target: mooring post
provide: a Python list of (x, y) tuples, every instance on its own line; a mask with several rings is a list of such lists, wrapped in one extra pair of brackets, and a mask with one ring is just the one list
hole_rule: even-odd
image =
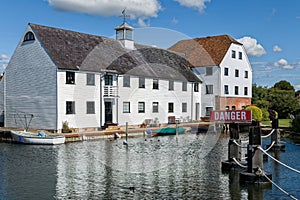
[(285, 151), (285, 145), (280, 143), (280, 138), (279, 123), (278, 119), (273, 119), (272, 122), (272, 127), (273, 133), (271, 135), (271, 144), (266, 146), (268, 147), (266, 148), (268, 148), (273, 144), (272, 148), (270, 149), (274, 150), (278, 150)]
[(127, 147), (128, 143), (128, 122), (126, 122), (126, 127), (125, 132), (126, 138), (123, 142), (123, 145), (126, 145)]
[[(249, 144), (247, 146), (247, 171), (248, 173), (252, 173), (253, 166), (252, 162), (253, 152), (253, 148), (252, 143), (251, 145), (249, 141)], [(250, 132), (249, 134), (249, 138), (252, 137), (252, 134), (250, 137)]]
[[(249, 130), (249, 143), (247, 147), (247, 171), (245, 172), (241, 172), (240, 175), (240, 181), (242, 182), (255, 183), (255, 182), (260, 183), (268, 182), (268, 181), (260, 171), (261, 170), (263, 170), (263, 152), (258, 149), (262, 146), (261, 132), (261, 128), (258, 121), (253, 121), (251, 126)], [(266, 174), (270, 179), (272, 179), (272, 175), (268, 173), (264, 172), (262, 173)]]
[(279, 125), (278, 124), (278, 119), (273, 119), (272, 122), (272, 130), (274, 130), (274, 131), (271, 136), (271, 143), (273, 143), (273, 140), (275, 145), (281, 144), (280, 143), (280, 133), (278, 129)]
[(178, 137), (178, 122), (179, 121), (175, 120), (176, 124), (176, 140)]
[(228, 160), (224, 161), (222, 161), (222, 171), (229, 171), (233, 168), (240, 168), (240, 167), (234, 160), (235, 158), (238, 162), (242, 163), (241, 160), (241, 140), (239, 134), (239, 124), (237, 123), (233, 123), (233, 122), (229, 124), (229, 129), (230, 137), (228, 143)]
[[(239, 125), (236, 123), (231, 123), (229, 124), (229, 128), (230, 138), (228, 144), (228, 159), (229, 161), (233, 161), (233, 158), (236, 158), (239, 162), (241, 159), (241, 141), (239, 135)], [(238, 144), (238, 145), (236, 144), (237, 142)]]
[[(250, 128), (249, 139), (249, 145), (251, 145), (252, 151), (252, 158), (251, 160), (251, 156), (249, 161), (252, 162), (252, 169), (248, 169), (249, 173), (251, 170), (251, 173), (253, 169), (259, 169), (257, 168), (263, 169), (263, 159), (262, 152), (258, 150), (258, 147), (261, 147), (262, 143), (261, 134), (261, 127), (259, 126), (259, 122), (255, 121)], [(250, 166), (249, 164), (248, 166)]]
[(128, 122), (126, 122), (126, 143), (128, 140)]

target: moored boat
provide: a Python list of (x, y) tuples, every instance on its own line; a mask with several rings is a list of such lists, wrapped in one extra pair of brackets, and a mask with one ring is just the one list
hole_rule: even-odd
[[(170, 127), (165, 127), (167, 128), (162, 128), (157, 131), (156, 130), (156, 135), (159, 136), (174, 135), (176, 135), (176, 128)], [(185, 132), (185, 129), (181, 127), (179, 127), (178, 129), (177, 127), (178, 134), (181, 134)]]
[(50, 145), (61, 144), (65, 143), (65, 137), (63, 136), (47, 135), (43, 132), (39, 132), (38, 134), (22, 131), (11, 131), (12, 141), (14, 142), (27, 144), (31, 144)]

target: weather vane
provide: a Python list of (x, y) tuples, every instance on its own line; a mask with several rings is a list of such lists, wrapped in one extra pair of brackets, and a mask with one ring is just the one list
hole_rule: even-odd
[(124, 18), (123, 19), (124, 24), (126, 20), (127, 17), (128, 19), (130, 17), (130, 15), (127, 15), (126, 12), (126, 8), (122, 11), (122, 15), (120, 17)]

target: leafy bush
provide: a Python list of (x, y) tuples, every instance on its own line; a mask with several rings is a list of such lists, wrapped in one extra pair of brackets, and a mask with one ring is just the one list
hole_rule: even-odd
[(296, 132), (300, 133), (300, 116), (298, 116), (292, 120), (292, 130)]
[(261, 110), (262, 112), (262, 119), (265, 121), (270, 120), (269, 115), (269, 113), (267, 109), (266, 108), (262, 108)]
[(246, 110), (252, 110), (252, 119), (254, 120), (261, 121), (263, 118), (262, 110), (256, 106), (253, 105), (246, 107), (245, 111)]

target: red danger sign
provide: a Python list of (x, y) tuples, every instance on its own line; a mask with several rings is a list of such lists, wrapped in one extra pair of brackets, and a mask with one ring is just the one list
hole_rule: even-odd
[(239, 122), (252, 121), (252, 114), (251, 110), (225, 110), (223, 111), (211, 111), (210, 114), (210, 121), (215, 122), (213, 121), (230, 122)]

